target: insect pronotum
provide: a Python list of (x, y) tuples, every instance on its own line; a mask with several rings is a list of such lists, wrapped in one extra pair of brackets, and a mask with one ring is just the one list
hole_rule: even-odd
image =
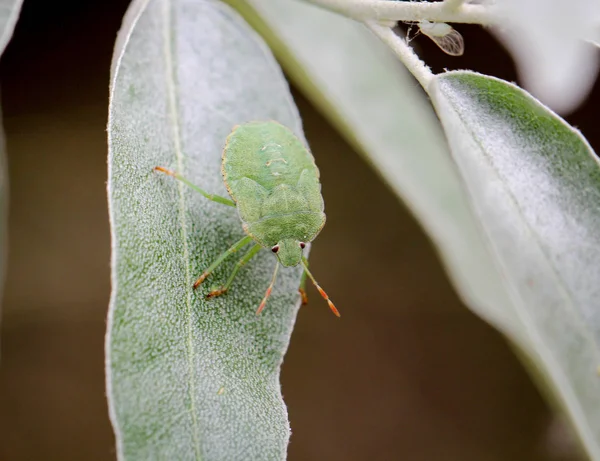
[(223, 152), (221, 172), (231, 199), (208, 193), (176, 172), (157, 166), (154, 170), (176, 178), (212, 201), (237, 208), (246, 235), (218, 257), (200, 276), (193, 285), (194, 290), (229, 256), (254, 241), (255, 243), (238, 262), (224, 285), (207, 293), (206, 298), (220, 296), (229, 290), (239, 269), (262, 249), (266, 248), (276, 254), (278, 260), (269, 286), (256, 312), (257, 316), (263, 310), (272, 291), (280, 264), (286, 267), (302, 265), (304, 269), (299, 289), (303, 304), (307, 303), (305, 288), (306, 277), (310, 278), (335, 315), (340, 317), (339, 312), (323, 289), (318, 284), (308, 268), (308, 261), (302, 252), (307, 243), (313, 241), (322, 229), (326, 220), (318, 170), (312, 155), (298, 138), (286, 127), (274, 121), (255, 121), (236, 126), (227, 138)]
[(425, 20), (418, 22), (419, 31), (428, 37), (443, 51), (447, 54), (453, 56), (461, 56), (464, 52), (464, 41), (462, 35), (451, 26), (445, 23), (430, 22)]

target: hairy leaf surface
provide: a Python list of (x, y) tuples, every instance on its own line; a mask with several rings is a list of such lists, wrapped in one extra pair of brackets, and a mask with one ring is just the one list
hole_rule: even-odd
[[(290, 76), (357, 149), (358, 148), (414, 213), (434, 241), (459, 293), (470, 307), (520, 346), (534, 375), (541, 371), (541, 383), (564, 407), (576, 425), (589, 452), (597, 456), (600, 427), (597, 402), (598, 388), (598, 307), (598, 246), (598, 165), (587, 143), (579, 134), (525, 92), (503, 82), (471, 74), (441, 74), (430, 89), (451, 144), (451, 153), (440, 135), (439, 128), (416, 85), (387, 50), (359, 24), (305, 3), (283, 0), (228, 0), (267, 39)], [(515, 166), (500, 179), (494, 175), (493, 155), (504, 153), (503, 166)], [(475, 131), (493, 146), (475, 140)], [(516, 212), (522, 206), (532, 214), (523, 215)], [(505, 194), (491, 201), (490, 193)]]
[(459, 175), (452, 161), (439, 123), (424, 93), (387, 47), (359, 23), (311, 5), (293, 0), (228, 0), (268, 41), (289, 75), (368, 161), (412, 211), (441, 251), (442, 260), (451, 270), (449, 274), (464, 300), (482, 316), (498, 325), (503, 325), (513, 317), (506, 307), (509, 303), (488, 250), (481, 236), (476, 216), (472, 212)]
[(493, 254), (516, 315), (511, 324), (524, 332), (529, 345), (521, 343), (573, 421), (590, 455), (595, 459), (600, 457), (600, 379), (597, 372), (600, 359), (600, 166), (594, 153), (582, 135), (521, 89), (504, 81), (470, 72), (450, 72), (436, 77), (430, 91), (445, 129), (453, 155), (470, 193), (471, 202), (479, 218), (483, 233)]
[(277, 258), (265, 250), (240, 271), (228, 295), (205, 301), (210, 286), (223, 284), (241, 255), (233, 255), (194, 293), (192, 283), (213, 260), (244, 235), (236, 209), (210, 201), (174, 179), (151, 171), (157, 165), (175, 169), (208, 192), (228, 196), (221, 175), (221, 153), (226, 137), (234, 125), (252, 120), (274, 119), (286, 125), (304, 140), (300, 120), (281, 71), (260, 38), (228, 6), (210, 0), (137, 0), (131, 6), (117, 41), (112, 70), (109, 121), (109, 198), (112, 235), (112, 292), (106, 341), (108, 397), (120, 460), (284, 460), (290, 431), (279, 383), (279, 371), (299, 305), (300, 267), (280, 269), (274, 292), (264, 312), (258, 317), (254, 314), (268, 285)]

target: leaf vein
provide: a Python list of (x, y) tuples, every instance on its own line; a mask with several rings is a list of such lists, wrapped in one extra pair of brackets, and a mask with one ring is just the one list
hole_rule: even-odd
[[(187, 343), (187, 351), (189, 382), (188, 384), (190, 403), (189, 411), (192, 418), (195, 459), (201, 460), (200, 451), (198, 422), (196, 412), (194, 372), (193, 362), (194, 352), (192, 303), (190, 261), (188, 243), (188, 232), (185, 219), (185, 208), (184, 184), (178, 181), (179, 199), (179, 215), (183, 245), (183, 252), (185, 268), (186, 285)], [(173, 59), (173, 52), (172, 7), (171, 0), (163, 0), (164, 12), (164, 32), (166, 71), (166, 82), (168, 97), (169, 114), (173, 132), (173, 139), (178, 171), (183, 172), (183, 157), (179, 125), (180, 123), (177, 106), (175, 69)]]

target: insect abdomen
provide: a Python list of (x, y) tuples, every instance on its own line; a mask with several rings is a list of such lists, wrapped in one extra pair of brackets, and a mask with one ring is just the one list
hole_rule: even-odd
[(223, 154), (223, 172), (224, 180), (234, 200), (239, 201), (238, 194), (236, 190), (236, 182), (245, 177), (253, 180), (269, 191), (282, 184), (293, 186), (297, 183), (303, 171), (309, 169), (318, 177), (318, 170), (310, 153), (298, 138), (287, 128), (276, 122), (252, 122), (236, 127), (229, 136)]

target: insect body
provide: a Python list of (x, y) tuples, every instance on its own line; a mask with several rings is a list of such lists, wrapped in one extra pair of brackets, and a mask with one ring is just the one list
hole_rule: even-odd
[(418, 23), (419, 30), (428, 37), (443, 51), (447, 54), (453, 56), (461, 56), (464, 52), (464, 41), (462, 35), (451, 26), (445, 23), (436, 23), (423, 20)]
[(341, 315), (317, 283), (308, 268), (308, 262), (303, 255), (305, 244), (315, 239), (325, 224), (325, 215), (318, 169), (311, 154), (302, 143), (289, 129), (274, 121), (262, 122), (251, 122), (235, 127), (227, 139), (222, 157), (222, 175), (231, 199), (209, 194), (178, 174), (162, 167), (154, 167), (155, 171), (159, 171), (182, 181), (211, 200), (237, 208), (246, 236), (237, 242), (213, 262), (202, 274), (194, 284), (194, 289), (198, 287), (218, 265), (230, 255), (254, 241), (255, 245), (241, 258), (224, 286), (208, 293), (208, 298), (224, 294), (230, 287), (239, 269), (264, 247), (275, 253), (278, 259), (271, 282), (258, 309), (257, 315), (262, 311), (273, 288), (279, 264), (288, 267), (302, 264), (304, 268), (299, 291), (305, 304), (306, 298), (304, 287), (306, 276), (311, 279), (335, 315)]

